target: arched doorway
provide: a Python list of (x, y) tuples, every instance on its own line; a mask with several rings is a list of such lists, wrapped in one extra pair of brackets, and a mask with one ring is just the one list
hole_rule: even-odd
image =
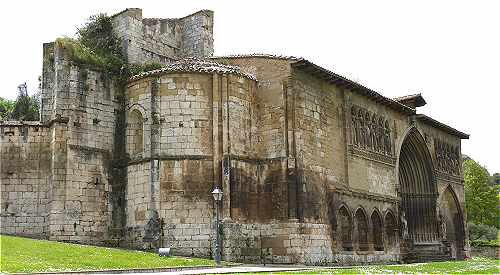
[(459, 203), (455, 193), (449, 185), (442, 194), (439, 206), (440, 217), (440, 229), (441, 237), (450, 244), (452, 258), (463, 259), (464, 255), (463, 251), (464, 247), (464, 239), (465, 235), (464, 229), (463, 218)]
[(364, 212), (360, 207), (356, 212), (355, 215), (357, 234), (358, 248), (359, 250), (364, 251), (368, 250), (368, 231), (367, 220), (366, 216)]
[(379, 211), (374, 210), (371, 216), (372, 234), (374, 249), (377, 251), (382, 251), (384, 250), (383, 237), (383, 227), (381, 218), (378, 212)]
[(339, 230), (341, 235), (342, 247), (344, 251), (352, 251), (353, 247), (352, 240), (352, 223), (351, 216), (348, 210), (345, 206), (343, 206), (339, 209), (338, 214), (338, 222)]
[(436, 215), (436, 209), (437, 191), (435, 178), (433, 172), (432, 160), (424, 139), (416, 128), (412, 128), (406, 136), (401, 147), (398, 166), (399, 180), (399, 194), (401, 198), (401, 211), (404, 211), (407, 222), (408, 238), (414, 244), (434, 243), (439, 241), (438, 226)]
[(394, 216), (391, 212), (387, 212), (386, 216), (385, 217), (385, 232), (387, 248), (390, 249), (394, 248), (395, 245), (397, 241), (397, 232), (398, 232), (397, 228), (397, 224)]

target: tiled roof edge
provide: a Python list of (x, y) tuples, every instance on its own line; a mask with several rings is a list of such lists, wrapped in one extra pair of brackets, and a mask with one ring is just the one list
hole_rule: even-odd
[(287, 56), (268, 54), (256, 53), (253, 53), (249, 54), (237, 54), (233, 55), (213, 56), (208, 58), (213, 59), (217, 59), (232, 58), (236, 59), (237, 58), (262, 58), (277, 59), (294, 61), (303, 60), (303, 58), (299, 57), (291, 56)]
[(219, 63), (213, 61), (209, 61), (192, 58), (187, 58), (176, 61), (166, 65), (162, 68), (146, 72), (133, 76), (129, 80), (129, 82), (138, 80), (139, 79), (151, 76), (158, 75), (165, 73), (182, 72), (210, 73), (231, 74), (240, 76), (245, 77), (252, 80), (257, 81), (256, 77), (254, 75), (244, 72), (237, 66), (227, 65)]
[(377, 102), (387, 106), (397, 111), (410, 115), (415, 114), (415, 110), (392, 99), (386, 97), (377, 92), (347, 78), (332, 72), (305, 59), (302, 59), (292, 63), (292, 67), (300, 68), (310, 73), (316, 74), (322, 78), (332, 83), (349, 88), (355, 92), (368, 97)]
[(418, 120), (437, 128), (441, 129), (449, 134), (456, 136), (462, 139), (469, 139), (470, 135), (457, 130), (451, 127), (432, 118), (423, 114), (417, 114), (416, 117)]

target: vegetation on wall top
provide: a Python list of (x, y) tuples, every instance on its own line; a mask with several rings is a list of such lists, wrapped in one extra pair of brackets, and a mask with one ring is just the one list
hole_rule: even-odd
[(57, 46), (65, 47), (73, 61), (79, 65), (83, 66), (87, 65), (102, 70), (107, 74), (118, 80), (121, 84), (125, 84), (127, 79), (135, 74), (160, 68), (163, 66), (158, 63), (150, 63), (142, 65), (129, 64), (122, 50), (121, 41), (114, 32), (111, 18), (105, 14), (101, 13), (90, 17), (86, 23), (82, 27), (78, 29), (76, 39), (66, 37), (56, 39)]

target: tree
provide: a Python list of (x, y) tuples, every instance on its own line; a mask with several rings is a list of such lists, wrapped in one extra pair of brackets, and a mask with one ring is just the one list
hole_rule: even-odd
[(13, 109), (8, 119), (21, 120), (34, 121), (39, 120), (39, 103), (36, 95), (31, 97), (29, 97), (26, 82), (18, 86), (19, 93)]
[(468, 158), (463, 162), (464, 170), (465, 192), (466, 200), (466, 204), (468, 216), (468, 220), (476, 224), (483, 224), (499, 228), (498, 222), (500, 218), (500, 213), (498, 205), (498, 200), (497, 193), (494, 188), (489, 185), (490, 176), (487, 170), (481, 165), (470, 158)]
[(15, 101), (6, 99), (0, 97), (0, 120), (5, 120), (10, 119), (12, 112), (15, 106)]

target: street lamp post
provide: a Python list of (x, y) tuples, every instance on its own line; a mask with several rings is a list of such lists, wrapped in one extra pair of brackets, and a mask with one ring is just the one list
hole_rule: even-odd
[(219, 230), (219, 204), (222, 199), (223, 194), (222, 190), (220, 190), (218, 186), (212, 192), (213, 197), (214, 197), (216, 208), (216, 213), (215, 230), (216, 240), (215, 247), (216, 251), (215, 252), (215, 256), (216, 266), (219, 267), (221, 266), (221, 255), (220, 251)]

